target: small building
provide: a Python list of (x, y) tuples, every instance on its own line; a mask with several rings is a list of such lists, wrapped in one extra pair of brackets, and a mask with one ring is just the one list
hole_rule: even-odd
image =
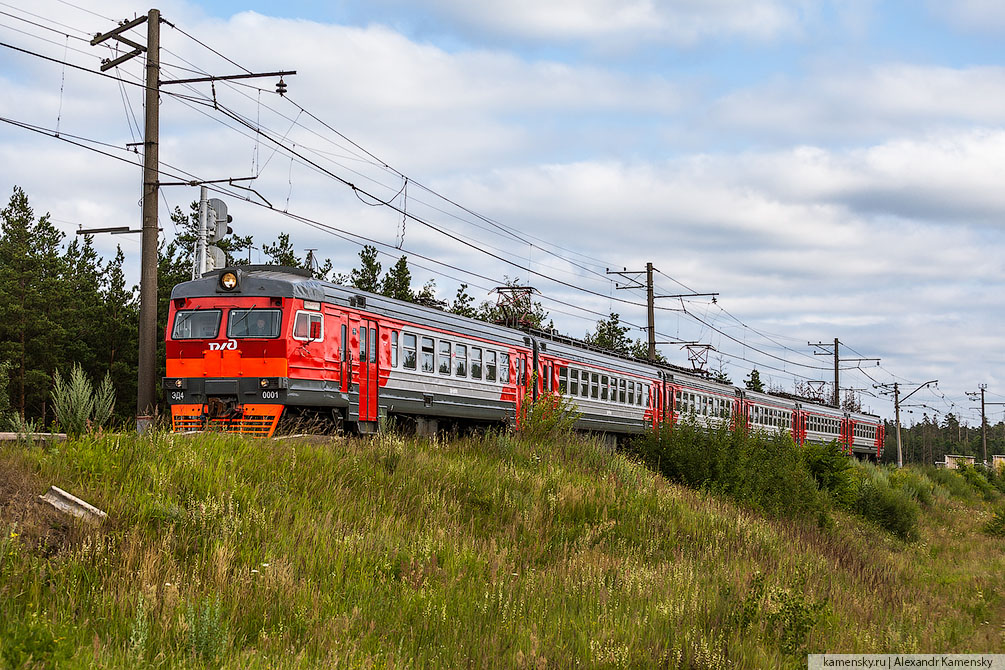
[(996, 471), (1005, 471), (1005, 455), (991, 455), (991, 467)]
[(967, 465), (971, 466), (975, 465), (975, 457), (973, 456), (945, 454), (945, 462), (937, 463), (935, 465), (951, 469), (959, 469), (959, 468)]

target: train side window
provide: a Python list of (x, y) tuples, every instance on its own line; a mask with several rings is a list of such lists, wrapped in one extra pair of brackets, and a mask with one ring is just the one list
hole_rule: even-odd
[(439, 346), (439, 364), (438, 369), (440, 374), (445, 375), (450, 375), (452, 366), (451, 355), (451, 343), (440, 339)]
[(403, 368), (412, 370), (416, 370), (417, 358), (417, 336), (410, 333), (403, 333)]
[(635, 384), (633, 381), (629, 381), (627, 391), (627, 404), (631, 405), (635, 404)]
[(399, 332), (393, 330), (391, 333), (391, 365), (394, 369), (398, 367), (399, 350), (398, 352)]
[(431, 373), (434, 371), (434, 355), (435, 351), (433, 338), (429, 337), (421, 337), (421, 348), (422, 358), (421, 371)]
[(455, 344), (455, 375), (458, 377), (467, 377), (467, 346), (463, 344)]
[(600, 383), (600, 401), (608, 401), (609, 397), (609, 377), (606, 375), (602, 375)]
[(482, 348), (472, 347), (470, 353), (470, 370), (472, 379), (482, 379)]
[(342, 323), (341, 328), (340, 353), (340, 361), (346, 361), (346, 357), (348, 344), (347, 331), (347, 325)]
[(293, 332), (293, 338), (297, 340), (306, 341), (313, 341), (322, 340), (322, 315), (317, 313), (298, 311), (295, 317)]
[(176, 340), (187, 339), (215, 339), (218, 334), (222, 311), (216, 309), (212, 310), (189, 310), (176, 312), (171, 338)]
[(636, 404), (640, 406), (644, 404), (643, 390), (644, 388), (642, 383), (636, 383), (637, 388), (636, 399)]
[(491, 382), (495, 382), (497, 378), (497, 355), (495, 351), (486, 350), (485, 355), (485, 380)]
[(369, 339), (369, 363), (377, 363), (377, 327), (370, 328)]
[(499, 369), (499, 380), (505, 384), (510, 382), (510, 369), (509, 354), (505, 353), (501, 353), (499, 357), (500, 362)]
[(572, 367), (569, 371), (570, 380), (569, 381), (569, 394), (573, 396), (578, 396), (579, 390), (579, 370)]
[(568, 393), (569, 383), (569, 371), (568, 367), (559, 367), (558, 371), (559, 387), (559, 393), (564, 395)]
[(359, 362), (364, 364), (367, 360), (367, 352), (368, 330), (365, 326), (360, 328), (359, 347)]
[(522, 356), (519, 360), (519, 383), (524, 384), (528, 382), (526, 375), (526, 358)]
[(590, 397), (593, 399), (599, 399), (599, 373), (591, 373), (591, 384)]
[(586, 370), (581, 371), (581, 375), (580, 396), (584, 398), (588, 398), (590, 390), (590, 373)]
[(626, 402), (626, 389), (627, 387), (625, 379), (619, 379), (619, 402), (623, 404)]

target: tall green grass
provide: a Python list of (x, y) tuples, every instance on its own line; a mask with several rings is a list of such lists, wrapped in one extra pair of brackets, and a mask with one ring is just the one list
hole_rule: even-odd
[[(705, 492), (677, 486), (596, 440), (570, 435), (544, 442), (505, 432), (446, 442), (387, 435), (364, 439), (250, 440), (224, 435), (185, 436), (149, 431), (144, 435), (86, 434), (54, 447), (0, 445), (0, 493), (0, 529), (0, 645), (15, 667), (452, 668), (804, 667), (807, 652), (958, 651), (988, 648), (1002, 623), (1003, 595), (993, 585), (1005, 566), (988, 548), (996, 539), (976, 531), (950, 535), (921, 524), (932, 546), (902, 545), (835, 509), (833, 526), (820, 530), (812, 505), (788, 515), (779, 505), (791, 485), (821, 493), (808, 470), (776, 473), (753, 462), (760, 453), (793, 455), (784, 442), (739, 444), (746, 452), (741, 463), (729, 463), (724, 452), (715, 470), (736, 477), (753, 470), (765, 491), (757, 514), (721, 495), (748, 489), (709, 486)], [(28, 503), (53, 483), (109, 512), (102, 528), (70, 527)], [(954, 549), (966, 540), (967, 554)]]

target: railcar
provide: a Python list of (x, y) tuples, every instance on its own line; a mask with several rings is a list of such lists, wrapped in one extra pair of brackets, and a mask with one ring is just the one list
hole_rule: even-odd
[(884, 431), (878, 418), (803, 401), (746, 391), (691, 375), (678, 368), (660, 367), (586, 346), (581, 342), (549, 333), (525, 332), (315, 279), (305, 270), (274, 266), (245, 266), (222, 269), (172, 289), (166, 333), (166, 376), (163, 381), (175, 431), (218, 429), (265, 437), (273, 435), (281, 416), (317, 416), (365, 433), (377, 431), (383, 416), (410, 423), (421, 433), (474, 425), (516, 425), (523, 405), (544, 393), (572, 399), (581, 415), (576, 428), (616, 437), (638, 433), (691, 416), (711, 427), (742, 422), (752, 430), (787, 430), (797, 442), (838, 440), (848, 452), (879, 458)]

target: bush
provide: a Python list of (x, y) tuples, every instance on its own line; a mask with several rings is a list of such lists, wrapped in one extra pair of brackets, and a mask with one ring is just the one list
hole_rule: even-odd
[(918, 504), (905, 489), (893, 489), (884, 470), (873, 466), (862, 466), (855, 469), (855, 494), (851, 509), (856, 514), (871, 521), (905, 541), (915, 541), (919, 535), (917, 529), (920, 510)]
[(799, 450), (787, 434), (780, 432), (770, 435), (725, 427), (709, 429), (699, 427), (693, 416), (672, 427), (666, 426), (635, 440), (628, 449), (652, 468), (673, 481), (697, 488), (720, 492), (740, 502), (773, 515), (807, 517), (825, 515), (826, 505)]
[(114, 389), (107, 373), (99, 389), (95, 390), (79, 365), (73, 365), (68, 382), (64, 381), (59, 372), (56, 371), (52, 393), (53, 409), (58, 426), (69, 435), (78, 436), (89, 430), (100, 428), (111, 417), (114, 406)]
[(839, 504), (846, 507), (853, 501), (855, 490), (852, 474), (852, 461), (841, 449), (836, 440), (825, 444), (818, 444), (812, 443), (804, 445), (802, 452), (803, 459), (817, 484), (823, 490), (828, 491)]
[(522, 403), (519, 419), (519, 433), (522, 438), (534, 441), (541, 441), (569, 434), (581, 416), (576, 407), (575, 401), (570, 398), (561, 396), (556, 394), (542, 393), (535, 401)]
[(975, 491), (958, 471), (944, 468), (937, 468), (933, 466), (926, 466), (921, 470), (931, 481), (951, 496), (962, 499), (966, 501), (973, 501), (975, 496)]
[(932, 507), (935, 495), (935, 484), (921, 472), (911, 466), (894, 470), (889, 475), (888, 480), (891, 487), (902, 492), (925, 507)]
[(991, 485), (986, 477), (974, 466), (963, 466), (959, 471), (968, 485), (984, 500), (989, 501), (996, 500), (1000, 495), (997, 489)]
[(995, 511), (990, 520), (984, 524), (982, 529), (984, 533), (994, 537), (1005, 537), (1005, 507), (1001, 507)]

